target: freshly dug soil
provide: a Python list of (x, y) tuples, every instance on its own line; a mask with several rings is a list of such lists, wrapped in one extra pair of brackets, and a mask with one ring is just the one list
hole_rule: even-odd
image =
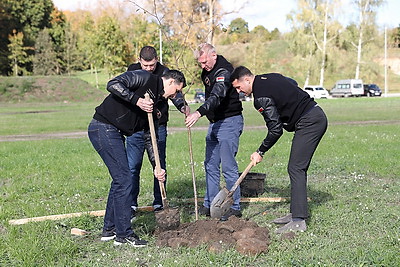
[(157, 229), (155, 233), (157, 237), (156, 245), (161, 246), (166, 246), (174, 248), (183, 246), (186, 247), (195, 247), (204, 244), (208, 246), (209, 250), (216, 253), (220, 252), (229, 247), (235, 247), (238, 252), (245, 255), (256, 255), (260, 253), (264, 253), (268, 251), (268, 245), (270, 244), (269, 231), (267, 228), (258, 226), (255, 222), (247, 221), (233, 216), (227, 221), (221, 221), (217, 219), (199, 220), (194, 222), (181, 224), (176, 230), (161, 231), (161, 229)]

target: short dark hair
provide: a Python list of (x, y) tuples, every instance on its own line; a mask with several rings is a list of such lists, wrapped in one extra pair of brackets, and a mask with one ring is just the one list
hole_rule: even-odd
[(186, 81), (185, 77), (183, 73), (177, 70), (169, 70), (164, 73), (163, 73), (161, 77), (165, 77), (163, 78), (168, 79), (172, 78), (175, 82), (177, 84), (183, 83), (182, 89), (183, 88), (186, 86)]
[(145, 46), (141, 49), (140, 54), (140, 58), (146, 61), (150, 61), (154, 59), (157, 59), (157, 53), (154, 47), (150, 46)]
[(235, 68), (230, 77), (230, 82), (232, 82), (237, 79), (238, 80), (245, 76), (253, 76), (252, 72), (247, 68), (244, 66), (240, 66), (236, 68)]

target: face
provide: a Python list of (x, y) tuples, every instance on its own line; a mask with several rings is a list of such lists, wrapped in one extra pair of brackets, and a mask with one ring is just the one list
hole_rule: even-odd
[(239, 79), (235, 79), (232, 83), (232, 86), (236, 89), (238, 93), (242, 92), (247, 96), (249, 96), (252, 92), (252, 87), (251, 80), (247, 77), (243, 77)]
[(217, 58), (217, 54), (214, 52), (212, 53), (205, 53), (203, 54), (197, 59), (199, 64), (200, 64), (201, 68), (206, 70), (207, 71), (211, 71), (213, 68), (216, 62)]
[(164, 93), (163, 97), (166, 98), (173, 98), (175, 97), (177, 93), (181, 91), (183, 86), (183, 83), (177, 84), (176, 85), (175, 80), (170, 78), (171, 79), (164, 80), (166, 79), (163, 79), (164, 89)]
[(147, 61), (143, 59), (139, 59), (140, 64), (142, 69), (147, 71), (151, 73), (155, 70), (157, 63), (157, 59), (152, 59), (154, 60)]

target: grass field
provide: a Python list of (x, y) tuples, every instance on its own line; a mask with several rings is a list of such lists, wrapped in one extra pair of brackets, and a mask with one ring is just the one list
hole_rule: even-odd
[[(150, 245), (142, 250), (129, 247), (114, 248), (112, 244), (99, 242), (103, 218), (87, 216), (56, 221), (37, 222), (18, 226), (9, 225), (8, 221), (12, 219), (104, 209), (110, 182), (110, 178), (106, 168), (87, 138), (15, 141), (0, 142), (0, 266), (279, 266), (400, 266), (400, 260), (400, 152), (400, 98), (350, 98), (345, 99), (331, 99), (318, 101), (326, 112), (329, 120), (328, 130), (315, 155), (309, 171), (309, 192), (311, 217), (308, 222), (308, 231), (300, 234), (290, 240), (282, 240), (273, 232), (277, 227), (269, 222), (288, 211), (288, 203), (262, 203), (242, 204), (244, 217), (271, 229), (271, 242), (268, 253), (253, 257), (243, 256), (231, 249), (219, 254), (210, 253), (206, 247), (173, 249), (155, 247), (153, 232), (156, 226), (152, 212), (142, 212), (134, 224), (134, 229), (140, 236), (150, 241)], [(0, 135), (86, 131), (97, 102), (77, 103), (6, 104), (0, 106)], [(167, 154), (169, 180), (168, 195), (169, 201), (187, 211), (192, 205), (182, 200), (193, 197), (186, 131), (172, 131), (172, 127), (183, 127), (183, 116), (171, 108)], [(264, 196), (289, 196), (289, 182), (286, 169), (292, 133), (285, 133), (279, 141), (252, 171), (267, 173)], [(266, 134), (265, 128), (247, 128), (242, 135), (237, 159), (241, 171), (247, 166), (250, 154), (256, 149)], [(200, 198), (204, 193), (204, 130), (193, 130), (192, 135), (197, 184)], [(140, 206), (150, 205), (152, 200), (152, 181), (150, 167), (146, 159), (142, 172)], [(254, 109), (251, 102), (244, 102), (245, 127), (264, 126), (262, 118)], [(70, 230), (73, 226), (92, 232), (84, 237), (71, 236)], [(181, 222), (193, 221), (195, 217), (186, 212), (181, 215)], [(203, 117), (195, 126), (207, 126), (207, 121)]]

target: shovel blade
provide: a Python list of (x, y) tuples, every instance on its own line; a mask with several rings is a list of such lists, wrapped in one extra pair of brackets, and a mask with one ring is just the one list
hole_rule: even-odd
[(233, 201), (232, 197), (228, 197), (229, 192), (226, 188), (222, 188), (219, 192), (215, 197), (212, 202), (210, 208), (210, 216), (213, 218), (221, 218), (229, 209), (232, 205)]

